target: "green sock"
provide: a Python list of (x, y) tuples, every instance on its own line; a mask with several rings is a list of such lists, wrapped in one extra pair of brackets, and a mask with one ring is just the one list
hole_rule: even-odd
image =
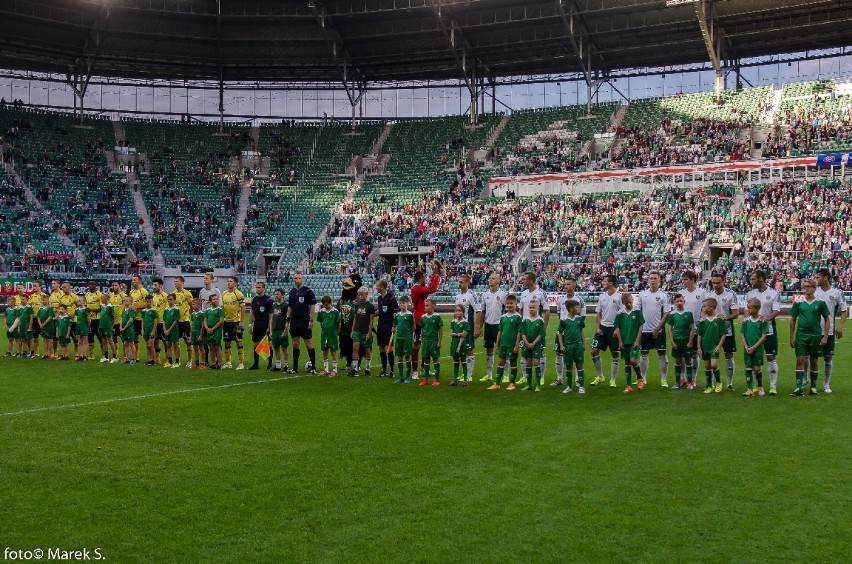
[(578, 369), (577, 372), (577, 379), (580, 387), (584, 387), (584, 370), (582, 369)]
[(517, 380), (518, 374), (518, 368), (517, 364), (512, 364), (511, 367), (511, 377), (510, 382), (514, 384)]
[(705, 370), (706, 383), (706, 387), (713, 387), (713, 371), (709, 369)]
[(752, 369), (746, 369), (745, 372), (748, 390), (753, 390), (753, 374)]
[(404, 362), (404, 366), (406, 375), (406, 378), (410, 379), (412, 374), (411, 362)]
[(720, 375), (720, 371), (718, 368), (713, 371), (713, 373), (715, 381), (717, 384), (721, 383)]
[(466, 359), (460, 363), (461, 365), (463, 379), (466, 380), (467, 378), (467, 364)]
[(535, 375), (536, 382), (536, 386), (540, 386), (542, 381), (541, 372), (541, 371), (539, 367), (535, 367), (534, 366), (533, 371)]
[(458, 380), (459, 367), (459, 363), (456, 361), (453, 366), (453, 380), (456, 381)]
[(503, 365), (498, 365), (498, 368), (494, 378), (495, 384), (500, 385), (502, 382), (505, 369), (505, 364)]
[(627, 386), (632, 386), (632, 380), (631, 365), (627, 364), (626, 363), (625, 370), (625, 374), (626, 378)]
[(796, 390), (802, 390), (804, 385), (805, 375), (805, 370), (796, 370), (795, 374), (796, 380)]
[(810, 371), (810, 387), (812, 388), (816, 388), (818, 375), (818, 372), (814, 371)]
[(434, 376), (435, 381), (439, 381), (440, 377), (440, 364), (441, 363), (437, 362), (434, 364), (435, 374), (435, 378)]

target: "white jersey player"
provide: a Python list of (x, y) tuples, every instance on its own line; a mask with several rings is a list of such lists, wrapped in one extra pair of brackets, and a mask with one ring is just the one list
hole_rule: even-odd
[(481, 307), (479, 324), (483, 327), (484, 344), (486, 351), (486, 374), (481, 381), (493, 380), (494, 352), (499, 326), (505, 307), (507, 292), (500, 288), (500, 274), (492, 271), (488, 279), (489, 289), (482, 293), (479, 298)]
[(739, 316), (739, 309), (736, 296), (733, 292), (725, 287), (725, 280), (723, 275), (719, 273), (713, 273), (711, 277), (711, 289), (706, 298), (714, 298), (717, 302), (716, 315), (727, 324), (727, 333), (723, 345), (726, 361), (728, 390), (734, 390), (733, 383), (735, 365), (734, 354), (737, 350), (733, 324), (733, 320)]
[(776, 317), (781, 313), (781, 306), (780, 295), (766, 284), (767, 274), (762, 271), (756, 271), (751, 274), (750, 281), (752, 288), (745, 297), (747, 301), (753, 298), (760, 302), (759, 318), (769, 323), (769, 333), (763, 345), (767, 358), (767, 363), (770, 380), (770, 395), (775, 395), (777, 391), (778, 365), (776, 358), (778, 351), (778, 343), (776, 323)]
[(592, 343), (591, 355), (596, 371), (596, 378), (589, 384), (593, 386), (605, 382), (600, 355), (601, 351), (609, 350), (612, 358), (610, 386), (614, 388), (619, 366), (619, 348), (618, 341), (614, 335), (614, 325), (616, 317), (622, 306), (622, 294), (617, 287), (617, 279), (615, 275), (609, 274), (604, 276), (603, 285), (605, 291), (599, 295), (596, 310), (596, 328)]
[[(836, 339), (842, 338), (843, 332), (843, 327), (848, 316), (848, 305), (842, 292), (838, 289), (831, 286), (831, 272), (824, 268), (818, 270), (814, 276), (817, 287), (815, 293), (815, 298), (826, 303), (830, 314), (830, 327), (827, 345), (823, 347), (824, 369), (824, 380), (823, 387), (824, 393), (831, 393), (830, 382), (833, 369), (833, 359)], [(839, 321), (835, 318), (840, 315)]]
[(671, 305), (668, 295), (660, 289), (661, 277), (659, 271), (651, 271), (648, 277), (649, 288), (640, 292), (638, 298), (636, 308), (642, 312), (645, 322), (642, 329), (641, 342), (641, 356), (639, 364), (641, 378), (647, 382), (647, 372), (649, 364), (649, 351), (654, 348), (658, 354), (662, 387), (668, 387), (667, 381), (668, 359), (666, 352), (666, 345), (665, 324), (671, 309)]
[[(558, 297), (556, 301), (556, 311), (560, 321), (570, 317), (566, 304), (570, 301), (577, 301), (580, 305), (580, 316), (584, 318), (587, 314), (586, 304), (580, 295), (576, 293), (576, 280), (573, 276), (568, 276), (564, 284), (564, 288), (565, 294)], [(551, 387), (557, 387), (563, 385), (564, 367), (564, 360), (561, 354), (558, 354), (558, 339), (554, 342), (555, 360), (555, 365), (557, 377), (556, 381), (551, 384)]]
[(481, 305), (477, 296), (470, 289), (470, 277), (464, 273), (458, 278), (459, 288), (459, 292), (456, 296), (454, 304), (462, 306), (465, 313), (465, 319), (473, 330), (468, 335), (465, 346), (467, 351), (467, 355), (466, 362), (468, 371), (466, 380), (471, 381), (474, 367), (474, 341), (481, 331)]

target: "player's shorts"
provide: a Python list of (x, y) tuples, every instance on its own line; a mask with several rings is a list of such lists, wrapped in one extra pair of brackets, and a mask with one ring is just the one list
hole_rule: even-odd
[(221, 327), (212, 333), (208, 334), (206, 338), (206, 344), (209, 346), (221, 347), (223, 336), (223, 330)]
[(496, 343), (496, 338), (499, 331), (499, 325), (494, 325), (485, 323), (483, 329), (483, 333), (484, 347), (487, 349), (493, 349)]
[(624, 360), (639, 359), (640, 349), (631, 345), (624, 345), (620, 350), (620, 358)]
[(113, 327), (113, 340), (116, 341), (121, 335), (121, 324), (114, 324)]
[(262, 341), (267, 334), (269, 323), (268, 318), (264, 320), (256, 319), (254, 324), (252, 328), (252, 332), (251, 336), (253, 342), (258, 342)]
[(422, 331), (421, 327), (418, 322), (414, 327), (412, 343), (416, 345), (422, 342)]
[(460, 355), (467, 356), (466, 340), (464, 341), (458, 337), (453, 337), (451, 340), (450, 349), (450, 353), (451, 357), (455, 359)]
[(156, 333), (156, 326), (144, 328), (141, 334), (143, 339), (147, 342), (155, 337)]
[(535, 346), (531, 348), (527, 347), (521, 347), (522, 355), (524, 359), (540, 358), (543, 354), (544, 348), (543, 344), (540, 343)]
[(100, 324), (99, 320), (90, 319), (89, 326), (89, 336), (92, 338), (100, 336)]
[(701, 357), (703, 361), (716, 360), (718, 360), (719, 356), (719, 354), (712, 351), (702, 351), (701, 353)]
[(420, 354), (421, 358), (440, 359), (440, 348), (438, 345), (437, 341), (431, 340), (424, 340), (421, 345)]
[(237, 333), (237, 329), (240, 323), (237, 322), (225, 321), (223, 324), (223, 335), (225, 343), (229, 343), (232, 341), (237, 341), (239, 345), (241, 340)]
[(744, 352), (744, 364), (745, 368), (761, 367), (764, 363), (764, 359), (765, 353), (763, 347), (758, 347), (752, 354)]
[(38, 323), (34, 323), (32, 332), (33, 334), (33, 338), (37, 339), (40, 337), (41, 333), (41, 327)]
[(313, 335), (307, 318), (302, 319), (291, 319), (290, 328), (290, 336), (293, 338), (311, 339)]
[(693, 348), (689, 346), (689, 339), (674, 339), (675, 344), (672, 348), (672, 357), (675, 359), (687, 358), (690, 359), (694, 356), (694, 352)]
[(156, 332), (156, 340), (160, 341), (164, 341), (166, 340), (165, 335), (164, 326), (161, 320), (157, 325)]
[(99, 326), (98, 336), (103, 339), (110, 338), (114, 337), (114, 327), (111, 325), (102, 326), (104, 327)]
[(337, 334), (338, 333), (334, 332), (328, 335), (321, 335), (321, 351), (333, 351), (335, 352), (339, 350), (339, 339)]
[(75, 335), (81, 337), (87, 337), (88, 339), (89, 331), (89, 327), (87, 326), (83, 326), (82, 331), (78, 331), (75, 333), (74, 329), (76, 329), (76, 325), (75, 323), (73, 327), (72, 325), (72, 335)]
[(179, 326), (175, 326), (169, 334), (164, 340), (169, 343), (177, 343), (180, 341), (181, 337)]
[(614, 354), (619, 351), (619, 346), (618, 341), (614, 336), (615, 327), (611, 327), (601, 326), (602, 335), (598, 335), (597, 332), (594, 333), (592, 342), (591, 344), (593, 349), (600, 351), (604, 351), (609, 350)]
[(413, 353), (413, 344), (412, 340), (404, 339), (396, 339), (394, 343), (394, 354), (398, 357), (410, 357)]
[(55, 322), (51, 322), (51, 325), (44, 327), (40, 327), (40, 335), (45, 339), (55, 339), (56, 331)]
[(26, 331), (21, 331), (21, 335), (20, 338), (24, 340), (29, 340), (33, 339), (33, 333), (30, 329)]
[(565, 353), (562, 353), (563, 362), (565, 366), (576, 365), (582, 366), (584, 361), (584, 346), (581, 344), (575, 344), (573, 345), (565, 345)]
[(656, 350), (662, 353), (666, 351), (666, 340), (664, 331), (661, 330), (658, 334), (657, 338), (655, 339), (652, 332), (642, 332), (640, 345), (642, 351)]
[(71, 336), (67, 337), (60, 336), (58, 339), (59, 344), (63, 346), (65, 346), (69, 344), (71, 340)]
[(387, 347), (390, 342), (391, 335), (393, 330), (393, 326), (392, 322), (388, 323), (378, 323), (376, 330), (376, 338), (377, 346), (383, 350)]
[(462, 351), (466, 351), (474, 349), (475, 345), (475, 341), (472, 328), (465, 337), (465, 341), (462, 347)]
[(289, 346), (289, 336), (285, 330), (281, 329), (282, 330), (273, 330), (271, 336), (271, 343), (273, 348), (285, 348)]
[(801, 336), (797, 335), (794, 342), (795, 353), (797, 357), (807, 356), (814, 357), (822, 356), (823, 352), (823, 348), (820, 344), (822, 336)]
[(518, 353), (514, 352), (514, 346), (498, 346), (498, 358), (508, 359), (514, 361), (518, 360)]
[(361, 333), (357, 331), (353, 331), (352, 337), (353, 343), (357, 343), (362, 348), (367, 349), (372, 348), (373, 341), (372, 332), (365, 333)]
[[(143, 321), (140, 319), (134, 319), (133, 322), (134, 335), (138, 337), (139, 336), (143, 336)], [(148, 339), (148, 337), (145, 337), (146, 342)]]
[(777, 333), (768, 335), (763, 345), (764, 350), (767, 355), (777, 355), (778, 351), (778, 340)]
[(192, 346), (200, 346), (204, 344), (202, 337), (200, 329), (199, 331), (191, 331), (190, 341)]
[(737, 352), (736, 333), (732, 327), (731, 334), (726, 336), (722, 348), (725, 353), (733, 353)]
[(181, 338), (189, 339), (191, 336), (191, 321), (180, 321), (178, 324), (178, 331)]
[(137, 338), (137, 334), (135, 331), (134, 325), (131, 325), (122, 332), (121, 333), (121, 338), (122, 342), (127, 343), (132, 342), (136, 342)]
[(833, 357), (835, 350), (835, 335), (829, 335), (827, 339), (826, 345), (822, 347), (822, 355), (825, 357)]
[(70, 329), (69, 338), (73, 340), (73, 338), (77, 335), (77, 331), (76, 322), (72, 323), (71, 324)]
[(9, 340), (15, 339), (15, 332), (6, 330), (6, 334), (7, 338)]

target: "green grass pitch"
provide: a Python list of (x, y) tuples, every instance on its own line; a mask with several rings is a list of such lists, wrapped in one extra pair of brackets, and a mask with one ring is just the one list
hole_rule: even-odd
[[(99, 548), (111, 562), (262, 561), (512, 562), (533, 561), (625, 562), (695, 562), (846, 561), (852, 541), (849, 471), (852, 418), (849, 341), (838, 341), (832, 396), (788, 398), (794, 382), (791, 350), (781, 346), (779, 397), (743, 398), (742, 352), (737, 354), (736, 393), (709, 394), (661, 389), (654, 356), (646, 390), (626, 397), (621, 388), (590, 388), (588, 394), (490, 392), (478, 381), (469, 389), (394, 384), (377, 378), (326, 378), (231, 371), (211, 372), (0, 358), (0, 549)], [(787, 343), (787, 320), (779, 322), (781, 343)], [(484, 353), (477, 357), (477, 381), (484, 369)], [(444, 382), (453, 370), (446, 360), (441, 368)], [(552, 352), (546, 381), (553, 381)], [(552, 319), (548, 340), (552, 344), (556, 321)]]

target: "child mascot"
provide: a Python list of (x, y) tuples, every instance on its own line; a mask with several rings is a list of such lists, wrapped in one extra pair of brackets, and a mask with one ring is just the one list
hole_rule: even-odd
[(360, 274), (352, 274), (342, 280), (342, 291), (340, 300), (337, 303), (337, 308), (341, 315), (341, 327), (339, 339), (340, 351), (340, 359), (346, 358), (346, 363), (342, 370), (348, 370), (352, 362), (352, 355), (353, 343), (351, 337), (351, 331), (352, 327), (354, 306), (357, 301), (357, 290), (363, 286), (363, 282)]

